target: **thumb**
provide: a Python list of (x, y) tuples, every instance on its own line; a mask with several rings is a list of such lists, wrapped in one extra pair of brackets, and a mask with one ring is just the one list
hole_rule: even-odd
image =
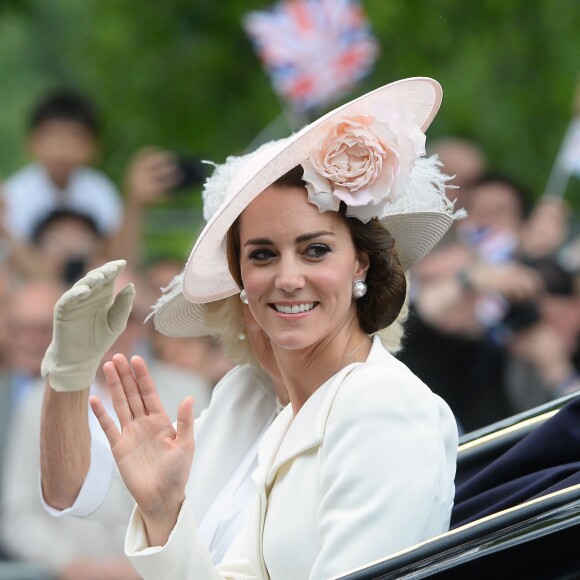
[(186, 440), (191, 440), (193, 443), (193, 410), (194, 402), (193, 397), (189, 396), (181, 401), (177, 413), (177, 437)]
[(135, 295), (135, 287), (131, 282), (121, 290), (116, 296), (108, 314), (108, 323), (111, 330), (115, 333), (120, 333), (125, 329), (132, 307), (133, 302)]

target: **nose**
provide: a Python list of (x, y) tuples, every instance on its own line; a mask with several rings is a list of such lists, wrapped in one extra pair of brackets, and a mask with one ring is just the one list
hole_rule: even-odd
[(297, 260), (292, 257), (282, 257), (279, 263), (278, 270), (276, 274), (275, 284), (276, 288), (288, 292), (292, 292), (304, 287), (305, 281), (301, 267)]

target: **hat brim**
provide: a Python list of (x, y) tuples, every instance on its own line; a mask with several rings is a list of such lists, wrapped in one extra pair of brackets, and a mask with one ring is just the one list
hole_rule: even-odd
[(157, 331), (166, 336), (184, 338), (200, 337), (215, 334), (217, 329), (210, 327), (206, 318), (207, 308), (205, 304), (192, 303), (185, 298), (183, 293), (179, 293), (159, 307), (153, 316), (154, 326)]
[[(421, 260), (425, 255), (429, 253), (445, 234), (453, 222), (452, 215), (441, 212), (423, 212), (392, 214), (381, 218), (381, 223), (389, 232), (396, 242), (397, 254), (402, 267), (406, 270)], [(414, 233), (410, 236), (410, 232)]]
[[(287, 139), (279, 141), (271, 147), (258, 152), (236, 175), (226, 193), (226, 198), (202, 231), (191, 253), (185, 269), (183, 284), (183, 292), (186, 299), (195, 303), (213, 302), (240, 292), (239, 288), (229, 272), (226, 255), (226, 234), (233, 223), (246, 207), (263, 191), (275, 181), (304, 160), (306, 152), (311, 150), (320, 139), (322, 126), (340, 116), (364, 113), (369, 106), (382, 107), (386, 109), (404, 104), (411, 108), (422, 131), (427, 129), (439, 108), (442, 96), (441, 86), (434, 79), (418, 77), (398, 81), (382, 87), (364, 95), (330, 112)], [(413, 264), (411, 256), (416, 253), (397, 240), (399, 251), (404, 253), (406, 268)], [(433, 233), (425, 232), (426, 247), (435, 245), (441, 236), (437, 237), (438, 226)], [(394, 228), (398, 228), (408, 215), (402, 213), (398, 219), (391, 220)]]

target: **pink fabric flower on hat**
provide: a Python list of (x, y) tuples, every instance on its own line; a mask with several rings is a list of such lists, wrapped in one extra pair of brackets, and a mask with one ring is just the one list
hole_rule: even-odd
[(404, 194), (415, 160), (425, 153), (425, 137), (415, 122), (411, 110), (399, 107), (395, 110), (377, 106), (375, 111), (366, 109), (364, 114), (354, 115), (323, 126), (324, 136), (310, 154), (309, 158), (302, 163), (309, 201), (315, 204), (321, 212), (330, 210), (337, 211), (342, 200), (347, 206), (347, 215), (355, 217), (365, 222), (382, 214), (387, 204), (395, 201)]

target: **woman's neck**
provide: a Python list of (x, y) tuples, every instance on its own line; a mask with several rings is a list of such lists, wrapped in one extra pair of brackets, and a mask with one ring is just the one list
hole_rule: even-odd
[(354, 362), (363, 362), (367, 359), (372, 343), (372, 339), (358, 328), (355, 332), (339, 333), (305, 349), (285, 349), (273, 345), (275, 356), (295, 415), (314, 392), (342, 368)]

